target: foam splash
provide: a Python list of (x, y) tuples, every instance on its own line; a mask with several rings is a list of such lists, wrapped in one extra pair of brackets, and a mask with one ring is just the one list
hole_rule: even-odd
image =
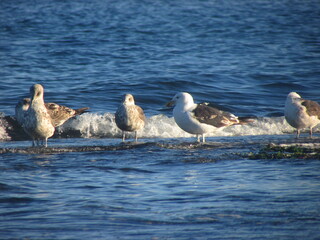
[[(114, 114), (110, 113), (99, 114), (93, 113), (87, 113), (70, 120), (58, 129), (61, 133), (65, 132), (78, 130), (81, 134), (81, 137), (88, 138), (120, 138), (123, 132), (116, 126)], [(138, 138), (162, 138), (185, 137), (190, 137), (191, 135), (185, 132), (178, 127), (175, 122), (173, 118), (170, 118), (164, 115), (155, 115), (147, 119), (144, 129), (138, 131)], [(134, 137), (134, 133), (127, 133), (127, 137), (132, 138)]]
[(79, 130), (81, 134), (81, 137), (85, 138), (104, 137), (111, 138), (116, 136), (122, 132), (116, 126), (114, 118), (114, 114), (108, 113), (101, 114), (91, 113), (86, 113), (68, 121), (57, 130), (60, 132), (66, 132), (74, 130)]
[(11, 139), (8, 135), (6, 131), (6, 126), (4, 126), (2, 120), (0, 123), (0, 140), (2, 141), (11, 140)]
[[(78, 130), (83, 138), (117, 138), (121, 137), (121, 130), (117, 128), (114, 118), (114, 114), (110, 113), (99, 114), (95, 113), (87, 113), (70, 120), (59, 129), (61, 132), (73, 130)], [(276, 135), (294, 132), (294, 128), (287, 124), (284, 117), (264, 117), (257, 119), (253, 122), (246, 125), (236, 125), (216, 130), (216, 131), (206, 135), (209, 137), (223, 136), (260, 135)], [(144, 129), (138, 132), (139, 138), (168, 138), (191, 137), (195, 136), (181, 130), (175, 122), (173, 117), (169, 117), (164, 115), (155, 115), (148, 118)], [(128, 133), (128, 137), (133, 137), (133, 133)]]
[[(56, 130), (57, 137), (84, 138), (121, 138), (122, 132), (116, 125), (113, 113), (86, 113), (69, 120)], [(213, 132), (207, 135), (207, 137), (231, 136), (278, 135), (296, 132), (294, 128), (293, 128), (286, 122), (284, 117), (264, 117), (256, 119), (254, 122), (244, 125), (236, 125), (224, 128), (217, 129)], [(138, 132), (138, 138), (185, 138), (194, 137), (194, 136), (180, 129), (175, 122), (173, 117), (169, 117), (165, 115), (159, 114), (147, 118), (145, 128)], [(0, 140), (4, 141), (13, 140), (24, 140), (27, 138), (23, 134), (23, 130), (19, 127), (20, 129), (9, 120), (14, 118), (1, 115), (0, 118)], [(127, 133), (127, 138), (133, 138), (135, 134), (131, 133)], [(320, 126), (316, 127), (313, 132), (319, 131)]]
[(5, 118), (5, 117), (4, 113), (0, 112), (0, 141), (6, 141), (11, 140), (11, 138), (8, 133), (8, 129), (9, 131), (12, 127), (8, 124), (8, 122)]

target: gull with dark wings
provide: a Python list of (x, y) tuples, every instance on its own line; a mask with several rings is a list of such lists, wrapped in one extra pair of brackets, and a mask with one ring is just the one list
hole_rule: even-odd
[(167, 103), (167, 106), (170, 107), (174, 106), (173, 114), (175, 121), (180, 128), (189, 133), (197, 135), (198, 142), (200, 142), (200, 136), (202, 136), (202, 142), (205, 142), (205, 134), (213, 132), (218, 128), (226, 127), (228, 126), (240, 124), (245, 124), (253, 121), (253, 118), (242, 118), (238, 117), (231, 113), (224, 111), (218, 109), (210, 106), (207, 103), (195, 104), (193, 98), (189, 93), (183, 92), (179, 92), (173, 97), (171, 101)]

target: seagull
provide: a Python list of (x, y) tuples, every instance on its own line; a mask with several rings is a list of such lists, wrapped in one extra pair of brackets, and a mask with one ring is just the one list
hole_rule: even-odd
[(31, 102), (29, 107), (24, 116), (22, 126), (24, 129), (32, 139), (32, 146), (40, 146), (41, 144), (47, 147), (47, 142), (48, 138), (54, 134), (55, 128), (52, 122), (52, 120), (45, 106), (43, 96), (44, 98), (44, 90), (43, 86), (39, 84), (35, 84), (30, 88), (31, 98)]
[(115, 120), (117, 127), (121, 129), (122, 131), (122, 140), (124, 143), (125, 139), (125, 132), (127, 131), (131, 132), (135, 132), (135, 140), (137, 143), (137, 131), (143, 128), (145, 124), (146, 118), (144, 114), (143, 110), (140, 106), (136, 105), (135, 104), (133, 95), (129, 94), (125, 94), (122, 98), (122, 102), (120, 106), (118, 108), (116, 113), (115, 114)]
[(25, 115), (30, 106), (31, 99), (29, 98), (24, 98), (17, 103), (15, 107), (15, 117), (18, 123), (22, 126), (24, 121)]
[[(63, 124), (69, 119), (78, 115), (80, 115), (88, 110), (90, 108), (86, 107), (78, 109), (72, 109), (68, 107), (54, 103), (45, 103), (45, 106), (51, 118), (54, 127), (57, 127), (62, 125)], [(16, 106), (15, 109), (15, 116), (19, 124), (22, 125), (25, 113), (26, 113), (29, 108), (31, 102), (31, 98), (25, 98), (21, 100), (20, 100)]]
[(175, 121), (180, 128), (187, 132), (191, 134), (196, 134), (198, 142), (200, 142), (200, 134), (202, 137), (202, 142), (205, 142), (205, 136), (206, 134), (214, 131), (218, 128), (226, 127), (237, 124), (244, 124), (254, 121), (249, 118), (239, 118), (233, 114), (228, 112), (223, 111), (213, 107), (209, 106), (208, 103), (195, 104), (193, 98), (189, 93), (183, 92), (179, 92), (165, 105), (168, 107), (174, 106), (173, 114)]
[(293, 127), (297, 129), (296, 138), (299, 138), (301, 129), (308, 128), (310, 129), (310, 136), (312, 139), (312, 129), (320, 123), (320, 106), (317, 102), (309, 100), (302, 99), (300, 95), (295, 92), (290, 92), (287, 97), (285, 104), (285, 108), (284, 112), (286, 121)]

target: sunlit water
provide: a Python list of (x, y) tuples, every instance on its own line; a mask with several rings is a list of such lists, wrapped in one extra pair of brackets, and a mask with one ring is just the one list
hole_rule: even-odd
[[(56, 130), (56, 138), (49, 139), (49, 153), (39, 154), (29, 151), (30, 141), (12, 141), (1, 120), (0, 127), (0, 149), (21, 149), (28, 153), (5, 153), (0, 155), (0, 239), (289, 239), (320, 239), (320, 195), (319, 160), (249, 160), (240, 154), (257, 151), (269, 142), (292, 141), (294, 129), (287, 124), (283, 116), (284, 100), (290, 91), (296, 91), (305, 98), (320, 101), (319, 65), (320, 5), (318, 1), (247, 1), (208, 1), (108, 1), (95, 0), (91, 1), (39, 1), (31, 4), (27, 1), (0, 1), (0, 116), (12, 116), (18, 99), (29, 96), (30, 85), (40, 82), (45, 88), (45, 101), (54, 102), (75, 108), (90, 106), (90, 112), (69, 121)], [(258, 117), (253, 123), (221, 129), (208, 135), (206, 145), (195, 144), (195, 137), (182, 131), (174, 122), (171, 109), (163, 107), (178, 91), (189, 91), (197, 102), (211, 102), (237, 115)], [(145, 128), (139, 132), (140, 143), (134, 144), (129, 134), (129, 143), (121, 144), (121, 133), (114, 123), (114, 115), (123, 93), (131, 92), (148, 117)], [(70, 147), (81, 147), (92, 146), (89, 151), (63, 152)]]

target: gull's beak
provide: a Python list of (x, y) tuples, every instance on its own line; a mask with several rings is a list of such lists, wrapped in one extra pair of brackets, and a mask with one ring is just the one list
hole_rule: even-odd
[(166, 103), (166, 107), (171, 107), (175, 106), (175, 101), (172, 100)]

